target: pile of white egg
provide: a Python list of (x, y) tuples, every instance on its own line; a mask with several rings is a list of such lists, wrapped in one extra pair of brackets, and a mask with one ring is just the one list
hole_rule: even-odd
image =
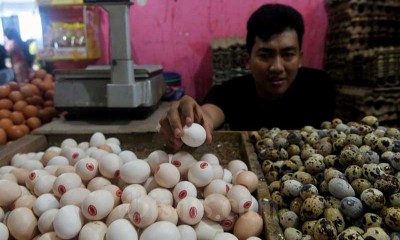
[(184, 151), (168, 154), (162, 150), (155, 150), (148, 155), (146, 159), (138, 159), (134, 152), (122, 149), (118, 138), (106, 138), (103, 133), (97, 132), (92, 135), (89, 142), (78, 143), (72, 138), (65, 139), (60, 147), (52, 146), (43, 152), (35, 153), (18, 154), (13, 157), (9, 166), (0, 167), (0, 240), (11, 238), (20, 239), (94, 239), (119, 240), (129, 239), (152, 240), (156, 239), (171, 240), (211, 239), (218, 240), (242, 239), (256, 240), (263, 230), (263, 220), (259, 213), (258, 201), (250, 194), (257, 189), (258, 179), (242, 160), (231, 160), (225, 168), (220, 165), (217, 156), (211, 153), (207, 153), (197, 160), (189, 153)]

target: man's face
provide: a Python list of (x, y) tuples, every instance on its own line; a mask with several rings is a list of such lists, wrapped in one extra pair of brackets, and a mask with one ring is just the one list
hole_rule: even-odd
[(294, 81), (301, 63), (302, 51), (301, 53), (297, 34), (294, 30), (288, 29), (281, 33), (274, 35), (268, 40), (264, 41), (258, 37), (256, 37), (251, 53), (246, 62), (246, 66), (251, 72), (255, 80), (258, 94), (262, 97), (269, 99), (274, 99), (284, 94)]

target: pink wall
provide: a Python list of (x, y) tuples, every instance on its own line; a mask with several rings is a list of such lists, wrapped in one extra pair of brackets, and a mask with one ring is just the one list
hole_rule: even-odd
[[(323, 64), (324, 45), (327, 28), (327, 16), (324, 4), (325, 0), (242, 0), (204, 0), (200, 1), (190, 0), (148, 0), (145, 5), (135, 4), (131, 9), (131, 30), (133, 54), (134, 61), (138, 64), (162, 64), (165, 71), (174, 71), (182, 74), (182, 84), (186, 93), (200, 100), (212, 86), (212, 70), (210, 41), (215, 38), (238, 36), (245, 36), (247, 18), (256, 8), (265, 3), (281, 3), (291, 5), (303, 14), (306, 28), (303, 43), (304, 58), (303, 66), (322, 68)], [(107, 37), (108, 22), (104, 19), (102, 28)], [(101, 62), (107, 62), (109, 55), (104, 53)], [(104, 44), (108, 46), (108, 39), (104, 38)]]

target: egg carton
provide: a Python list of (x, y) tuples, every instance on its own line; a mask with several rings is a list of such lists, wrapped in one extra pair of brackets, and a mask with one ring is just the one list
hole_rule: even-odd
[(228, 38), (224, 38), (214, 39), (211, 41), (212, 57), (213, 79), (213, 84), (218, 85), (233, 78), (245, 75), (250, 72), (245, 68), (244, 55), (246, 51), (245, 44), (245, 37), (230, 37)]

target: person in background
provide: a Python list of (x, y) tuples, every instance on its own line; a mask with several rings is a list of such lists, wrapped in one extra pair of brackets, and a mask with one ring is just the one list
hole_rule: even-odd
[(191, 96), (183, 96), (180, 101), (173, 102), (166, 114), (160, 121), (160, 136), (171, 147), (178, 149), (182, 146), (183, 125), (190, 125), (194, 122), (201, 124), (206, 129), (206, 143), (212, 143), (212, 130), (217, 129), (248, 131), (276, 127), (283, 129), (299, 129), (307, 125), (318, 127), (324, 121), (330, 121), (334, 117), (336, 92), (334, 82), (324, 71), (301, 66), (302, 54), (302, 41), (304, 30), (304, 23), (301, 14), (290, 6), (279, 4), (265, 4), (258, 8), (248, 19), (247, 26), (245, 66), (250, 71), (248, 75), (231, 79), (221, 85), (215, 85), (207, 95), (200, 106)]
[(6, 43), (5, 47), (11, 60), (12, 68), (14, 72), (15, 77), (15, 81), (19, 83), (28, 82), (29, 80), (29, 75), (32, 71), (33, 57), (30, 53), (28, 44), (22, 40), (18, 31), (12, 28), (5, 28), (4, 34), (6, 39)]
[(13, 71), (6, 66), (7, 52), (4, 46), (2, 45), (0, 45), (0, 85), (3, 85), (13, 80), (14, 76)]

